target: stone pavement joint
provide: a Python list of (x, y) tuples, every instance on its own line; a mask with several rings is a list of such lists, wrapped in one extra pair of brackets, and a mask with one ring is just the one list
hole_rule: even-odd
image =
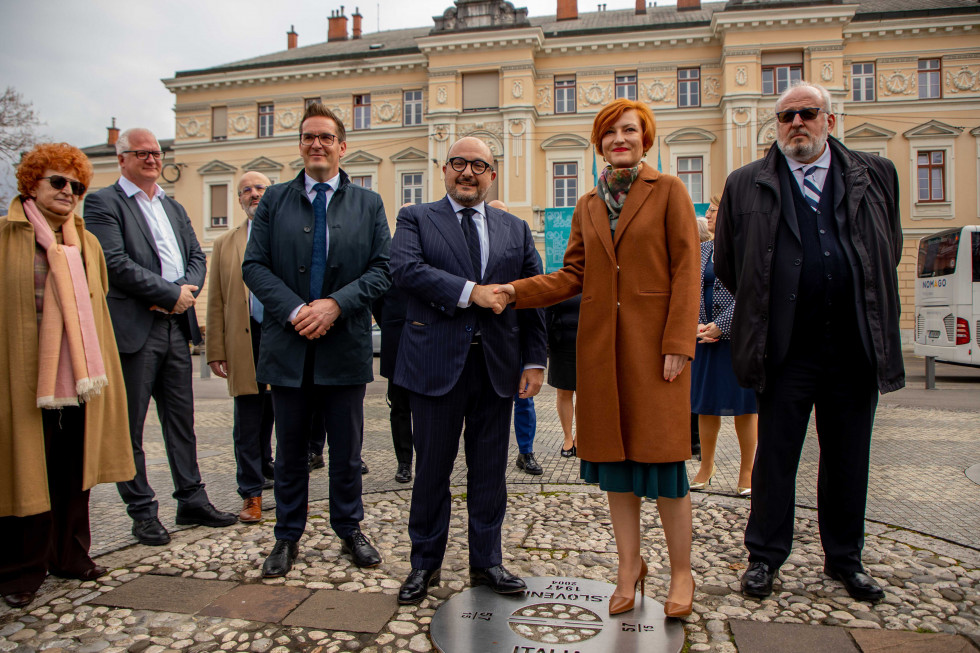
[(213, 601), (235, 587), (235, 583), (223, 581), (153, 575), (144, 575), (137, 578), (113, 590), (91, 600), (92, 604), (157, 611), (195, 614)]

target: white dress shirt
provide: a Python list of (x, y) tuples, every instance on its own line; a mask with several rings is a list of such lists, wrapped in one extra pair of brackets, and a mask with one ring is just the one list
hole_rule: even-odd
[(812, 166), (818, 167), (811, 175), (811, 179), (818, 189), (822, 192), (826, 179), (831, 161), (831, 148), (826, 144), (823, 152), (817, 160), (810, 163), (803, 163), (787, 156), (787, 163), (793, 176), (798, 184), (801, 191), (803, 191), (804, 175), (804, 170)]
[(174, 282), (184, 277), (185, 271), (184, 262), (174, 230), (162, 204), (162, 198), (166, 194), (159, 185), (155, 185), (154, 196), (151, 198), (133, 182), (124, 177), (120, 177), (119, 184), (128, 197), (135, 197), (137, 202), (154, 238), (157, 253), (161, 263), (161, 275), (167, 282)]
[[(328, 210), (332, 197), (339, 186), (340, 180), (339, 170), (336, 175), (325, 182), (330, 186), (329, 190), (325, 191), (326, 199), (326, 209)], [(304, 177), (305, 189), (308, 197), (312, 204), (316, 196), (314, 185), (321, 182), (311, 178), (304, 170)], [(329, 226), (325, 230), (325, 248), (326, 256), (329, 256)], [(289, 316), (290, 322), (294, 319), (303, 305), (303, 303), (293, 309)]]
[[(486, 220), (486, 205), (481, 201), (478, 205), (471, 207), (475, 212), (471, 218), (479, 236), (481, 264), (480, 276), (481, 280), (488, 262), (489, 242), (488, 230)], [(466, 281), (458, 302), (458, 307), (465, 308), (470, 306), (472, 290), (478, 282)], [(446, 195), (456, 215), (457, 219), (461, 225), (462, 217), (461, 211), (465, 208), (451, 197)]]

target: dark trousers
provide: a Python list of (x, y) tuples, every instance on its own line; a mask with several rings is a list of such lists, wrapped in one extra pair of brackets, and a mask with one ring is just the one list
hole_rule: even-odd
[(412, 416), (410, 402), (410, 391), (394, 383), (389, 379), (387, 389), (387, 396), (390, 409), (390, 421), (393, 445), (397, 463), (412, 464), (413, 455)]
[(505, 478), (511, 414), (512, 397), (499, 397), (492, 387), (481, 345), (472, 345), (459, 381), (447, 394), (435, 398), (411, 392), (411, 404), (416, 461), (416, 472), (409, 522), (409, 532), (412, 543), (411, 566), (418, 569), (438, 569), (442, 564), (448, 537), (451, 501), (449, 486), (462, 430), (467, 466), (467, 496), (469, 559), (471, 567), (483, 568), (501, 564), (501, 528), (507, 501)]
[(89, 523), (89, 490), (82, 491), (84, 450), (84, 407), (71, 407), (58, 410), (42, 410), (50, 511), (25, 517), (0, 517), (0, 594), (36, 592), (49, 572), (66, 575), (78, 575), (96, 566), (88, 554), (91, 541)]
[[(234, 398), (234, 420), (233, 433), (236, 462), (238, 493), (243, 499), (261, 496), (264, 479), (262, 468), (264, 464), (271, 462), (271, 440), (274, 422), (274, 412), (271, 394), (265, 384), (258, 384), (258, 395), (239, 395)], [(261, 338), (261, 324), (250, 318), (253, 360), (257, 363)]]
[(119, 353), (128, 399), (128, 413), (136, 473), (132, 481), (117, 483), (117, 487), (131, 518), (138, 521), (156, 517), (158, 505), (147, 479), (143, 446), (143, 429), (151, 395), (156, 402), (165, 448), (175, 489), (173, 496), (180, 504), (194, 507), (206, 504), (208, 500), (198, 467), (193, 412), (192, 363), (187, 339), (174, 316), (157, 314), (146, 343), (140, 351), (130, 354)]
[(521, 398), (517, 395), (514, 396), (514, 426), (515, 436), (519, 449), (519, 453), (525, 454), (533, 452), (533, 443), (536, 431), (536, 415), (533, 398)]
[(307, 357), (302, 388), (271, 386), (276, 421), (277, 447), (275, 460), (276, 538), (298, 542), (305, 530), (309, 492), (309, 473), (308, 462), (311, 434), (314, 430), (314, 413), (320, 423), (316, 428), (325, 430), (328, 450), (329, 502), (330, 524), (335, 533), (342, 539), (357, 530), (363, 518), (362, 483), (360, 468), (363, 427), (363, 407), (366, 385), (327, 386), (313, 384), (312, 357)]
[(750, 562), (761, 561), (776, 569), (787, 559), (792, 546), (797, 469), (811, 411), (815, 410), (820, 451), (818, 477), (818, 518), (826, 565), (843, 572), (860, 570), (864, 536), (864, 522), (869, 472), (871, 434), (878, 397), (873, 370), (860, 352), (847, 356), (827, 350), (825, 356), (790, 357), (767, 381), (767, 390), (758, 395), (759, 415), (758, 444), (752, 478), (751, 511), (745, 533), (745, 540)]

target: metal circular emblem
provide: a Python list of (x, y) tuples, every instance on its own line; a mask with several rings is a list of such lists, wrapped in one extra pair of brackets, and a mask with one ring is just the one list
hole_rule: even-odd
[(606, 653), (610, 652), (678, 653), (686, 642), (682, 622), (665, 618), (662, 605), (648, 596), (638, 597), (633, 610), (614, 616), (608, 616), (608, 601), (616, 586), (604, 582), (577, 578), (535, 577), (524, 579), (529, 589), (525, 593), (499, 596), (486, 587), (472, 588), (454, 596), (438, 608), (430, 623), (430, 635), (437, 650), (443, 653), (494, 653)]
[(166, 182), (174, 183), (180, 179), (181, 173), (180, 169), (175, 163), (166, 163), (161, 170), (161, 175)]

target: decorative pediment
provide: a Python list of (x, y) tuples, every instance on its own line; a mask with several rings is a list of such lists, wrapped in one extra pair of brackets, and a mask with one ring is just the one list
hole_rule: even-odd
[(264, 156), (261, 156), (245, 164), (242, 168), (245, 171), (255, 171), (264, 173), (269, 172), (273, 172), (277, 173), (281, 171), (284, 165)]
[(717, 138), (713, 133), (700, 128), (690, 127), (676, 130), (665, 138), (665, 143), (669, 145), (676, 144), (703, 143), (713, 143)]
[(202, 175), (225, 174), (234, 173), (237, 169), (236, 167), (219, 160), (213, 160), (198, 169), (198, 173)]
[(343, 162), (344, 166), (355, 165), (379, 165), (382, 160), (381, 158), (362, 150), (359, 150), (352, 153), (344, 155)]
[(980, 137), (980, 126), (973, 128), (970, 132), (970, 134), (976, 137)]
[(303, 169), (305, 165), (304, 159), (300, 158), (293, 161), (289, 164), (292, 169), (297, 171)]
[(870, 123), (864, 123), (846, 131), (844, 135), (846, 139), (890, 139), (897, 133)]
[(393, 162), (410, 162), (427, 161), (428, 155), (424, 152), (414, 147), (410, 147), (397, 153), (389, 158)]
[(582, 149), (587, 148), (590, 144), (588, 140), (578, 135), (567, 133), (563, 133), (547, 138), (540, 146), (542, 150), (561, 149)]
[(952, 126), (937, 120), (932, 120), (915, 127), (903, 133), (906, 138), (929, 137), (956, 137), (961, 133), (963, 128)]

